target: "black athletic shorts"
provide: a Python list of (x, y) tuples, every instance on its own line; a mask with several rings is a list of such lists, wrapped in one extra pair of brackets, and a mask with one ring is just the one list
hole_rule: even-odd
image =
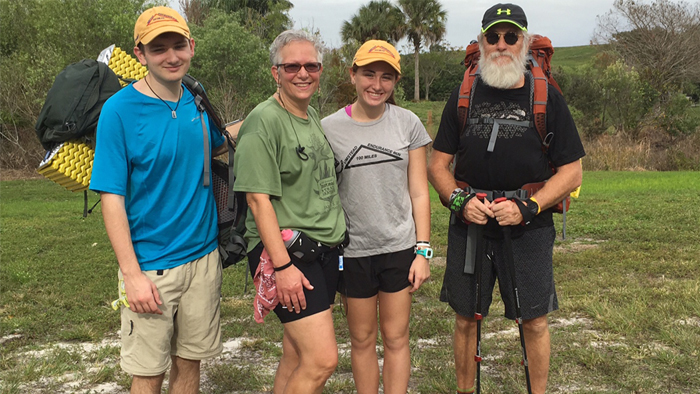
[[(312, 263), (306, 263), (294, 262), (294, 264), (305, 276), (314, 288), (313, 290), (303, 289), (306, 300), (307, 307), (299, 313), (283, 308), (281, 303), (275, 307), (274, 311), (282, 323), (288, 323), (327, 310), (334, 302), (340, 274), (339, 275), (338, 249), (331, 249), (329, 252), (323, 253)], [(251, 274), (253, 277), (260, 262), (260, 258), (263, 248), (263, 243), (261, 242), (247, 255)]]
[(387, 293), (392, 293), (400, 291), (412, 285), (408, 279), (410, 268), (415, 257), (414, 249), (410, 248), (402, 251), (357, 258), (344, 258), (344, 269), (341, 274), (338, 290), (342, 295), (353, 298), (369, 298), (377, 295), (379, 291)]
[[(512, 240), (514, 259), (520, 304), (523, 319), (530, 319), (542, 316), (558, 309), (558, 303), (553, 276), (552, 253), (556, 233), (554, 227), (550, 226), (529, 231), (524, 231), (521, 236)], [(447, 302), (457, 314), (467, 317), (474, 317), (476, 302), (475, 283), (476, 274), (464, 274), (464, 269), (467, 229), (466, 225), (460, 223), (449, 226), (448, 239), (447, 264), (440, 297), (440, 301)], [(515, 305), (511, 279), (504, 254), (503, 239), (499, 240), (484, 238), (485, 246), (483, 261), (481, 293), (482, 301), (482, 316), (487, 316), (492, 300), (492, 295), (496, 280), (498, 279), (501, 297), (505, 305), (505, 316), (510, 319), (516, 319)]]

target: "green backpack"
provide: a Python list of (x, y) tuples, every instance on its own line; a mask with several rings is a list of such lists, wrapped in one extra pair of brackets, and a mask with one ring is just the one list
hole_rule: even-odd
[(95, 132), (101, 109), (106, 100), (121, 89), (119, 78), (106, 64), (90, 59), (85, 59), (69, 65), (55, 77), (54, 83), (49, 91), (35, 126), (35, 130), (42, 145), (46, 150), (50, 150), (55, 144), (82, 137)]

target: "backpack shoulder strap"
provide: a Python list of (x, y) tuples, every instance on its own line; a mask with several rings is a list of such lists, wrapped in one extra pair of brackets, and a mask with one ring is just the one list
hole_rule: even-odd
[[(228, 133), (221, 119), (209, 100), (201, 84), (195, 78), (186, 73), (182, 80), (186, 88), (192, 93), (195, 98), (195, 104), (202, 115), (206, 111), (211, 122), (213, 122), (218, 131), (224, 136), (227, 144), (229, 160), (228, 166), (229, 180), (234, 180), (233, 169), (235, 143)], [(204, 168), (204, 186), (208, 186), (209, 182), (209, 171), (211, 159), (209, 156), (209, 134), (204, 122), (204, 117), (200, 116), (204, 139), (204, 155), (205, 159)], [(228, 201), (229, 210), (234, 208), (234, 193), (230, 193)]]
[(458, 106), (458, 115), (460, 123), (460, 132), (463, 131), (466, 125), (469, 112), (469, 108), (471, 97), (478, 72), (478, 62), (480, 55), (479, 47), (477, 42), (473, 40), (467, 47), (463, 63), (466, 68), (461, 86), (460, 87)]
[(195, 99), (199, 96), (201, 99), (197, 105), (202, 107), (200, 111), (206, 111), (209, 117), (219, 131), (224, 135), (225, 128), (221, 119), (211, 104), (202, 86), (195, 78), (188, 74), (183, 77), (182, 81), (185, 86), (193, 95)]
[(546, 113), (548, 89), (548, 83), (541, 66), (531, 54), (530, 56), (530, 69), (534, 83), (532, 104), (533, 118), (537, 131), (541, 138), (544, 149), (548, 148), (551, 138), (546, 128)]
[(550, 85), (554, 87), (561, 93), (561, 90), (551, 73), (551, 60), (554, 50), (550, 39), (544, 36), (538, 35), (532, 35), (530, 43), (529, 68), (534, 80), (533, 105), (533, 116), (536, 128), (542, 141), (542, 148), (546, 153), (553, 137), (553, 131), (547, 131), (546, 122), (546, 111), (548, 95), (548, 89)]
[(470, 102), (478, 72), (478, 67), (474, 67), (466, 70), (460, 88), (458, 104), (458, 115), (460, 123), (460, 132), (463, 131), (466, 125), (469, 111)]

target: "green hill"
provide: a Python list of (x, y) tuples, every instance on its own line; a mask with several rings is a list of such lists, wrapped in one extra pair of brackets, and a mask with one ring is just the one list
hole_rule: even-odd
[(589, 45), (584, 46), (564, 47), (557, 47), (555, 50), (552, 61), (553, 66), (571, 67), (591, 62), (596, 54), (601, 49), (599, 46)]

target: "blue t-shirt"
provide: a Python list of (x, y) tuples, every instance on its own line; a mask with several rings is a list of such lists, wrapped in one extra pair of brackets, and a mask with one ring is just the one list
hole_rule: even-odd
[[(96, 148), (90, 186), (91, 190), (124, 196), (133, 246), (142, 271), (173, 268), (206, 255), (216, 248), (218, 235), (216, 206), (211, 187), (203, 187), (204, 153), (204, 140), (200, 116), (191, 93), (183, 85), (183, 94), (177, 110), (177, 119), (172, 118), (171, 111), (161, 100), (144, 95), (129, 85), (110, 98), (103, 107), (97, 127)], [(220, 145), (225, 141), (206, 116), (205, 120), (209, 134), (209, 148)], [(175, 108), (176, 102), (168, 102), (171, 108)]]

